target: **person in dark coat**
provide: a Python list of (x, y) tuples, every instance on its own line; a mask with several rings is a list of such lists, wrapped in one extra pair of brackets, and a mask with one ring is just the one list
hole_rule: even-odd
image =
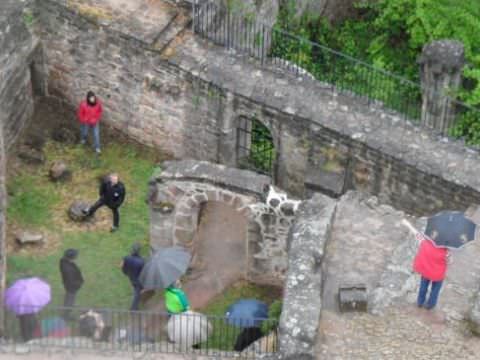
[(139, 277), (145, 263), (143, 257), (141, 257), (140, 252), (141, 247), (139, 243), (135, 243), (132, 247), (130, 255), (124, 257), (121, 266), (122, 272), (128, 277), (133, 288), (133, 298), (130, 310), (139, 310), (140, 297), (143, 287), (139, 280)]
[(38, 321), (36, 317), (36, 314), (23, 314), (17, 316), (19, 320), (20, 324), (20, 328), (22, 339), (26, 342), (27, 342), (35, 337), (34, 334), (35, 330), (38, 325)]
[(82, 286), (84, 281), (80, 270), (77, 265), (74, 261), (78, 256), (78, 250), (74, 249), (67, 249), (64, 254), (60, 261), (60, 270), (64, 287), (66, 292), (64, 299), (64, 307), (66, 307), (64, 314), (66, 318), (70, 318), (71, 310), (75, 303), (76, 294)]
[(119, 222), (120, 218), (119, 213), (119, 208), (122, 204), (124, 200), (126, 192), (125, 187), (123, 183), (119, 181), (119, 177), (117, 173), (112, 173), (102, 181), (99, 191), (100, 198), (92, 207), (82, 210), (86, 216), (91, 216), (95, 213), (98, 208), (105, 205), (112, 210), (113, 216), (113, 225), (110, 232), (115, 232), (119, 227)]
[(237, 351), (241, 352), (242, 351), (254, 342), (259, 339), (263, 336), (262, 333), (261, 329), (258, 327), (248, 327), (243, 329), (241, 333), (237, 336), (236, 342), (234, 346), (234, 350)]

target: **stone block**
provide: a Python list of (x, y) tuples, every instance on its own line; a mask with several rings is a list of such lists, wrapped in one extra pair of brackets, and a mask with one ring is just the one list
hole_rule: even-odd
[(469, 312), (468, 317), (468, 321), (470, 328), (470, 329), (474, 335), (479, 336), (480, 336), (480, 292), (477, 292), (476, 296), (475, 294), (473, 305)]
[(70, 218), (74, 221), (79, 222), (86, 221), (89, 217), (83, 212), (90, 207), (89, 206), (86, 202), (78, 201), (74, 201), (68, 210), (68, 214)]
[(32, 148), (24, 145), (20, 149), (18, 153), (18, 157), (28, 164), (37, 165), (43, 164), (45, 161), (45, 157), (43, 151)]
[(341, 285), (339, 288), (338, 299), (339, 303), (339, 307), (341, 312), (357, 311), (367, 312), (367, 290), (366, 286), (362, 284), (357, 285)]
[(17, 242), (23, 245), (23, 244), (42, 243), (44, 242), (44, 238), (42, 234), (38, 233), (34, 233), (26, 231), (21, 231), (16, 234), (16, 238)]
[(72, 174), (65, 162), (61, 161), (55, 161), (50, 168), (49, 172), (49, 176), (51, 180), (55, 182), (71, 180)]

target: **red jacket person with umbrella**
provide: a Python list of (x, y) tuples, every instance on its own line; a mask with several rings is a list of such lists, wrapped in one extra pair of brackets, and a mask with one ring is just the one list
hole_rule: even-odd
[[(426, 238), (422, 238), (421, 242), (414, 261), (413, 267), (415, 272), (419, 273), (421, 277), (420, 287), (417, 300), (417, 305), (420, 307), (424, 307), (427, 309), (431, 309), (436, 306), (441, 287), (447, 271), (447, 262), (448, 250), (445, 248), (440, 248), (435, 246), (432, 240)], [(427, 302), (426, 301), (427, 292), (430, 285), (431, 284), (430, 296)]]
[[(436, 306), (439, 294), (447, 269), (447, 258), (449, 253), (449, 249), (459, 249), (475, 239), (476, 235), (476, 224), (463, 213), (458, 211), (442, 211), (428, 219), (425, 231), (425, 235), (419, 232), (406, 220), (402, 221), (410, 230), (416, 234), (417, 239), (421, 241), (413, 266), (414, 270), (422, 276), (420, 286), (417, 302), (418, 307), (423, 306), (428, 309), (432, 309)], [(425, 303), (427, 292), (431, 282), (431, 289), (428, 301)]]

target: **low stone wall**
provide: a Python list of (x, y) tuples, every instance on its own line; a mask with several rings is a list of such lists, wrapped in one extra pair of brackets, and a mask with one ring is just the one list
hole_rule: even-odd
[(279, 342), (280, 350), (279, 359), (314, 359), (314, 348), (316, 341), (322, 303), (321, 297), (322, 281), (322, 265), (325, 247), (330, 235), (331, 226), (335, 213), (336, 201), (322, 195), (316, 195), (311, 199), (302, 203), (299, 209), (296, 220), (289, 233), (289, 268), (286, 281), (282, 312), (279, 328)]
[(199, 214), (202, 204), (213, 201), (225, 203), (247, 218), (245, 246), (247, 250), (247, 268), (245, 272), (249, 280), (265, 283), (274, 283), (282, 285), (288, 265), (287, 260), (287, 235), (298, 208), (300, 201), (289, 199), (286, 194), (270, 186), (271, 178), (251, 172), (209, 163), (190, 160), (164, 162), (158, 175), (155, 175), (150, 183), (149, 201), (151, 209), (150, 215), (151, 223), (150, 241), (153, 248), (176, 245), (180, 245), (188, 249), (194, 254), (196, 246), (196, 236), (199, 220)]

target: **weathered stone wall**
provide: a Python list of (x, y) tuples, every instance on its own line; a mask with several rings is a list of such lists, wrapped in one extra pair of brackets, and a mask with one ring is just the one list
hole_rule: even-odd
[[(6, 224), (5, 219), (7, 195), (5, 186), (6, 170), (6, 152), (32, 115), (34, 106), (34, 94), (40, 95), (42, 88), (39, 72), (41, 68), (41, 49), (34, 50), (37, 45), (37, 40), (31, 35), (31, 1), (21, 2), (14, 0), (5, 0), (0, 3), (0, 298), (3, 298), (3, 290), (5, 286), (6, 260), (6, 253), (5, 238)], [(3, 307), (0, 311), (0, 333), (3, 333)]]
[(167, 62), (160, 57), (160, 53), (153, 48), (156, 44), (148, 44), (137, 34), (121, 33), (112, 26), (102, 26), (103, 21), (108, 22), (108, 17), (100, 12), (95, 17), (89, 11), (66, 7), (54, 1), (47, 0), (38, 2), (38, 10), (36, 15), (43, 26), (40, 34), (45, 45), (49, 76), (49, 94), (65, 99), (72, 104), (77, 104), (82, 100), (89, 89), (94, 90), (104, 103), (104, 121), (144, 144), (156, 147), (179, 158), (189, 157), (206, 160), (216, 161), (218, 136), (216, 122), (221, 106), (216, 105), (222, 99), (212, 96), (213, 91), (207, 83), (195, 81), (192, 75), (175, 67), (167, 66)]
[(322, 264), (325, 252), (325, 247), (330, 236), (332, 222), (335, 215), (336, 202), (328, 197), (316, 194), (312, 199), (301, 204), (298, 212), (297, 218), (290, 231), (289, 238), (289, 267), (285, 287), (285, 293), (279, 327), (279, 340), (280, 350), (279, 359), (314, 359), (314, 348), (317, 336), (318, 327), (322, 306), (321, 291), (323, 283), (322, 272)]
[(41, 36), (45, 44), (50, 73), (49, 80), (50, 93), (65, 98), (72, 103), (78, 103), (89, 88), (96, 90), (105, 102), (105, 121), (136, 139), (170, 153), (179, 158), (191, 158), (219, 162), (229, 166), (238, 166), (236, 153), (237, 125), (241, 117), (258, 119), (270, 129), (276, 151), (273, 178), (275, 184), (298, 197), (318, 190), (337, 196), (350, 189), (360, 190), (378, 196), (380, 200), (415, 214), (428, 214), (444, 208), (466, 209), (472, 202), (480, 202), (480, 182), (474, 171), (479, 166), (478, 153), (465, 149), (461, 143), (446, 143), (404, 121), (397, 114), (387, 113), (380, 107), (370, 108), (358, 99), (327, 90), (325, 85), (263, 70), (220, 49), (211, 47), (188, 34), (183, 35), (182, 43), (163, 52), (155, 50), (157, 46), (134, 34), (121, 33), (103, 20), (64, 7), (51, 0), (44, 0), (38, 14), (42, 27)]
[(44, 87), (40, 75), (42, 68), (42, 56), (40, 47), (35, 51), (38, 41), (32, 34), (30, 29), (34, 26), (32, 16), (31, 1), (23, 2), (5, 0), (0, 3), (0, 119), (4, 131), (6, 149), (10, 147), (33, 113), (34, 103), (34, 95), (41, 95)]

